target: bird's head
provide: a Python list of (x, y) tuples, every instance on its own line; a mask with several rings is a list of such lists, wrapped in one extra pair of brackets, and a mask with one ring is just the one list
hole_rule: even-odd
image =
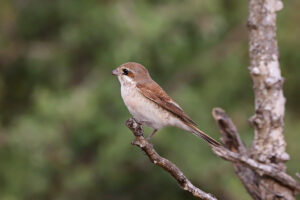
[(124, 64), (123, 64), (117, 68), (112, 71), (112, 74), (118, 77), (119, 80), (121, 84), (133, 84), (142, 83), (151, 80), (151, 78), (149, 74), (147, 69), (142, 65), (138, 63), (133, 62), (129, 62)]

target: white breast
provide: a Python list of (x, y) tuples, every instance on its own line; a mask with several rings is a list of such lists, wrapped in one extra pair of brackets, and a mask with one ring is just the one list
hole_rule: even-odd
[[(134, 82), (130, 80), (120, 80), (121, 84), (121, 94), (125, 104), (132, 115), (136, 119), (141, 123), (145, 125), (158, 130), (166, 126), (176, 126), (182, 123), (179, 119), (169, 112), (162, 108), (152, 101), (148, 99), (139, 92)], [(119, 78), (120, 79), (123, 77)]]

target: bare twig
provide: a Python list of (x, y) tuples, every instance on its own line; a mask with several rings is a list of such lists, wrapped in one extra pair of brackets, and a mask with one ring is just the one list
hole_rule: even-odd
[[(261, 199), (260, 191), (256, 184), (256, 180), (258, 180), (259, 175), (253, 170), (239, 161), (238, 161), (233, 158), (229, 158), (223, 155), (227, 154), (227, 149), (231, 150), (230, 151), (238, 153), (244, 156), (246, 156), (247, 151), (245, 146), (242, 141), (237, 130), (237, 129), (232, 121), (228, 116), (223, 109), (219, 108), (214, 108), (212, 114), (219, 128), (219, 130), (222, 136), (222, 141), (226, 150), (222, 153), (219, 151), (222, 149), (217, 150), (213, 150), (216, 154), (226, 160), (232, 161), (234, 168), (235, 172), (245, 187), (248, 192), (253, 198), (257, 200)], [(239, 156), (234, 156), (237, 157)]]
[(143, 135), (143, 130), (141, 125), (136, 122), (133, 118), (130, 119), (126, 121), (126, 126), (131, 130), (135, 137), (135, 140), (131, 143), (141, 148), (146, 154), (153, 163), (161, 167), (173, 176), (179, 184), (181, 188), (191, 193), (196, 197), (200, 199), (207, 200), (216, 200), (216, 198), (211, 195), (212, 194), (207, 193), (196, 187), (188, 180), (180, 169), (174, 164), (168, 160), (162, 157), (157, 153), (153, 147), (153, 145), (146, 140)]
[(226, 148), (232, 150), (230, 151), (238, 152), (244, 154), (246, 153), (246, 148), (241, 139), (237, 130), (237, 129), (232, 121), (227, 115), (223, 109), (219, 108), (214, 108), (212, 112), (212, 114), (217, 124), (222, 135), (222, 141), (224, 145)]

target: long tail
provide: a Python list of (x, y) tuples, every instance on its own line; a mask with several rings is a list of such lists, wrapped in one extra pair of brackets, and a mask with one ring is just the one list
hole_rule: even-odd
[(196, 127), (190, 124), (187, 124), (188, 126), (192, 128), (192, 133), (197, 136), (203, 139), (209, 143), (210, 144), (217, 147), (220, 146), (221, 146), (221, 144), (212, 138), (202, 131), (200, 130)]

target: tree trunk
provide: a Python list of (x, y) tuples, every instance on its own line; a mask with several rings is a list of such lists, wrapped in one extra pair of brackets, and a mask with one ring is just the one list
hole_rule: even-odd
[[(284, 139), (284, 133), (283, 129), (284, 123), (285, 99), (283, 95), (282, 87), (284, 81), (281, 75), (279, 64), (279, 54), (276, 36), (276, 12), (282, 9), (284, 4), (279, 0), (250, 0), (249, 7), (249, 16), (247, 25), (249, 32), (249, 51), (251, 63), (249, 68), (252, 79), (255, 96), (255, 115), (250, 120), (255, 128), (254, 139), (250, 153), (252, 158), (260, 162), (267, 164), (272, 163), (285, 172), (286, 168), (284, 162), (289, 161), (289, 156), (286, 152), (286, 143)], [(291, 190), (282, 186), (272, 179), (263, 177), (258, 184), (262, 199), (280, 199), (278, 196), (284, 195), (285, 199), (295, 199)]]

